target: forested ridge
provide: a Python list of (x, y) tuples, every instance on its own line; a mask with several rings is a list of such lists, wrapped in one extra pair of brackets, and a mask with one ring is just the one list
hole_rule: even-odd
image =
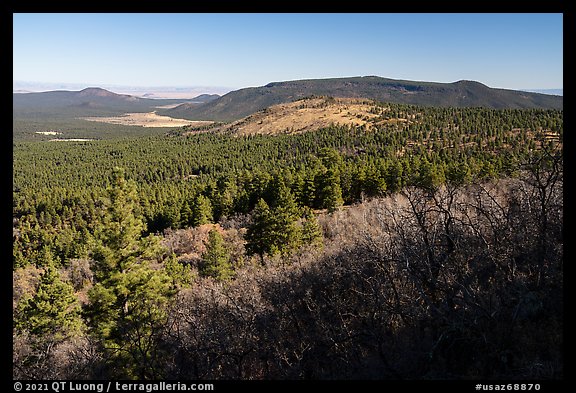
[(311, 95), (342, 97), (366, 98), (398, 104), (407, 104), (436, 107), (481, 107), (499, 109), (511, 108), (520, 109), (563, 109), (563, 97), (489, 87), (479, 82), (463, 80), (451, 83), (441, 83), (391, 79), (374, 76), (316, 79), (273, 82), (264, 86), (245, 88), (230, 92), (219, 98), (203, 105), (191, 107), (185, 104), (172, 109), (167, 109), (164, 113), (173, 116), (196, 120), (205, 120), (228, 121), (241, 118), (273, 105), (293, 101)]
[[(398, 104), (374, 104), (372, 110), (377, 116), (370, 128), (335, 125), (303, 134), (239, 136), (182, 129), (163, 135), (69, 143), (13, 142), (13, 176), (14, 376), (20, 378), (248, 379), (367, 378), (374, 379), (449, 378), (561, 378), (563, 238), (562, 169), (563, 111), (533, 109), (435, 108)], [(464, 357), (473, 347), (476, 355)]]

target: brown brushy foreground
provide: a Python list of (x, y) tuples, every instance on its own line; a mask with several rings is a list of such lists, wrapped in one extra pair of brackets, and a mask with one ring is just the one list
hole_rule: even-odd
[[(562, 345), (563, 341), (563, 210), (561, 173), (532, 173), (491, 183), (426, 190), (410, 188), (384, 199), (375, 199), (320, 218), (325, 237), (323, 249), (304, 249), (289, 258), (265, 259), (266, 267), (245, 263), (233, 281), (223, 284), (207, 279), (196, 279), (191, 287), (180, 291), (171, 307), (166, 325), (153, 335), (156, 350), (149, 366), (165, 379), (533, 379), (558, 379), (563, 377)], [(61, 343), (32, 365), (22, 363), (30, 344), (21, 336), (14, 343), (14, 378), (107, 378), (112, 370), (87, 338)]]

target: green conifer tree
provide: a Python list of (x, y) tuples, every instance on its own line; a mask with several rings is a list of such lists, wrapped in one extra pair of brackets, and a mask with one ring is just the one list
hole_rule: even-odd
[(209, 231), (207, 242), (205, 241), (206, 250), (202, 255), (202, 263), (198, 272), (203, 276), (209, 276), (221, 281), (226, 281), (233, 277), (234, 271), (230, 262), (230, 253), (226, 246), (223, 237), (215, 227)]
[(188, 264), (184, 264), (178, 261), (176, 256), (173, 252), (164, 262), (165, 272), (171, 277), (172, 281), (174, 287), (180, 288), (185, 287), (189, 287), (192, 282), (193, 278), (190, 266)]
[(320, 177), (319, 191), (320, 205), (321, 208), (326, 208), (329, 212), (333, 212), (339, 209), (343, 204), (342, 190), (340, 184), (340, 179), (338, 170), (331, 168), (324, 173)]
[(199, 194), (195, 199), (192, 208), (192, 226), (195, 227), (206, 224), (211, 223), (213, 219), (212, 206), (210, 201), (205, 195)]
[(258, 202), (253, 213), (253, 222), (248, 228), (245, 239), (247, 240), (246, 248), (248, 255), (259, 254), (262, 258), (264, 254), (274, 255), (278, 254), (287, 255), (296, 249), (301, 245), (302, 237), (302, 228), (298, 226), (297, 222), (299, 218), (299, 210), (293, 195), (288, 187), (282, 184), (276, 193), (277, 197), (274, 207), (271, 209), (263, 199)]
[(102, 224), (95, 232), (95, 243), (92, 257), (96, 262), (94, 269), (97, 282), (88, 293), (90, 303), (86, 306), (85, 313), (92, 335), (99, 339), (109, 361), (112, 375), (119, 378), (146, 379), (161, 377), (161, 352), (158, 346), (157, 336), (167, 318), (167, 306), (174, 291), (173, 282), (164, 269), (153, 269), (150, 264), (162, 258), (163, 250), (160, 246), (159, 238), (153, 235), (141, 238), (146, 225), (134, 213), (138, 200), (134, 183), (126, 180), (123, 171), (117, 168), (114, 172), (112, 185), (108, 189), (108, 197)]
[(387, 167), (387, 174), (385, 178), (386, 186), (387, 184), (387, 189), (391, 192), (397, 192), (401, 190), (404, 185), (403, 176), (403, 167), (400, 161), (395, 160)]
[(319, 223), (317, 218), (313, 212), (311, 208), (305, 208), (302, 216), (303, 220), (302, 229), (302, 243), (313, 246), (319, 247), (323, 247), (323, 237), (322, 230)]
[(60, 340), (81, 331), (82, 323), (80, 316), (80, 307), (72, 285), (62, 281), (53, 261), (47, 261), (47, 266), (41, 275), (36, 293), (32, 296), (24, 297), (18, 304), (14, 324), (17, 331), (26, 331), (35, 336), (45, 336)]
[(274, 254), (279, 253), (286, 256), (301, 245), (302, 236), (301, 229), (297, 224), (300, 214), (299, 210), (294, 197), (289, 188), (282, 183), (279, 187), (276, 201), (271, 213), (268, 229), (268, 237), (271, 241), (271, 245), (270, 254)]

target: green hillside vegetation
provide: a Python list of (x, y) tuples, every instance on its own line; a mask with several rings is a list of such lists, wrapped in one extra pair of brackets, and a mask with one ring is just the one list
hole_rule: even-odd
[(13, 376), (19, 379), (438, 379), (562, 379), (563, 261), (563, 111), (558, 109), (506, 109), (435, 107), (367, 101), (368, 114), (362, 125), (334, 124), (302, 133), (267, 135), (185, 129), (154, 135), (72, 143), (14, 140), (13, 145), (13, 249), (14, 303)]
[(452, 83), (440, 83), (397, 80), (372, 76), (361, 77), (303, 80), (270, 83), (261, 87), (246, 88), (234, 91), (204, 105), (193, 107), (185, 105), (165, 110), (164, 114), (174, 117), (196, 120), (230, 121), (242, 118), (272, 105), (289, 102), (313, 95), (352, 98), (363, 98), (386, 102), (431, 106), (454, 107), (481, 107), (499, 109), (539, 108), (544, 109), (563, 109), (563, 97), (528, 92), (490, 88), (480, 83), (472, 81), (460, 81)]

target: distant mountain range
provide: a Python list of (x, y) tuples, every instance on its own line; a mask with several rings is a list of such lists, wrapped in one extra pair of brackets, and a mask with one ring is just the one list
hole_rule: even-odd
[(162, 86), (157, 85), (149, 86), (121, 85), (115, 84), (58, 83), (39, 82), (27, 81), (13, 80), (13, 93), (22, 92), (42, 92), (67, 90), (68, 91), (78, 91), (87, 87), (96, 86), (120, 94), (126, 94), (140, 97), (160, 99), (191, 99), (202, 94), (214, 94), (223, 95), (235, 89), (219, 86), (202, 86), (198, 85), (194, 86), (172, 86), (168, 85)]
[(185, 104), (160, 112), (165, 115), (193, 120), (205, 120), (230, 121), (242, 118), (272, 105), (290, 102), (302, 98), (312, 96), (327, 96), (349, 98), (365, 98), (385, 102), (401, 103), (427, 106), (482, 107), (499, 109), (508, 108), (540, 108), (563, 109), (563, 97), (522, 91), (492, 88), (475, 81), (460, 81), (452, 83), (439, 83), (389, 79), (376, 76), (303, 80), (270, 83), (261, 87), (246, 88), (230, 92), (217, 99), (201, 105)]
[(97, 87), (93, 87), (77, 91), (54, 91), (30, 93), (13, 93), (13, 111), (16, 117), (32, 113), (38, 115), (44, 114), (52, 116), (63, 115), (105, 115), (122, 114), (128, 112), (146, 112), (155, 110), (159, 106), (172, 106), (189, 101), (191, 106), (202, 104), (221, 96), (204, 94), (190, 100), (176, 99), (148, 99), (125, 94), (119, 94)]
[(85, 116), (105, 116), (120, 115), (131, 112), (148, 112), (155, 111), (161, 115), (192, 120), (232, 121), (237, 120), (274, 105), (292, 102), (305, 97), (318, 96), (346, 98), (361, 98), (385, 102), (448, 107), (527, 108), (542, 108), (563, 109), (563, 96), (521, 91), (491, 88), (475, 81), (461, 81), (450, 83), (422, 82), (390, 79), (374, 76), (361, 77), (303, 80), (270, 83), (261, 87), (245, 88), (230, 92), (222, 96), (215, 94), (202, 94), (191, 99), (151, 99), (116, 93), (97, 87), (88, 88), (78, 91), (63, 90), (32, 93), (13, 93), (13, 113), (15, 119), (36, 118), (75, 118)]

